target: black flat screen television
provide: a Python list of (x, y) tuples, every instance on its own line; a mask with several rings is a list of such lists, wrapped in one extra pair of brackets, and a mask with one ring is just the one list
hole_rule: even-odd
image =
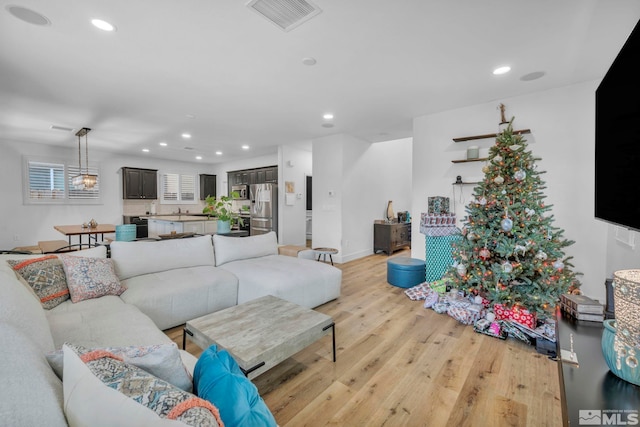
[(614, 224), (640, 231), (640, 69), (637, 64), (640, 59), (640, 21), (639, 21), (598, 87), (596, 91), (595, 140), (595, 217)]

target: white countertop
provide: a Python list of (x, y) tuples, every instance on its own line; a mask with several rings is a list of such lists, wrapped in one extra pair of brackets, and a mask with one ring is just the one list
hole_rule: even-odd
[(147, 219), (163, 221), (172, 222), (182, 222), (205, 221), (217, 221), (217, 218), (213, 217), (199, 216), (186, 214), (182, 215), (164, 215), (154, 216), (152, 215), (147, 217)]

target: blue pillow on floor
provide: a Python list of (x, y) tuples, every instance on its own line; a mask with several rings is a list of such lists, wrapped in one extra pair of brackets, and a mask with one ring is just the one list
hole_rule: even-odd
[(276, 427), (277, 423), (270, 411), (260, 396), (256, 387), (250, 380), (246, 378), (233, 358), (226, 350), (217, 351), (217, 347), (213, 345), (202, 353), (196, 364), (194, 371), (194, 392), (197, 396), (207, 400), (214, 404), (219, 410), (221, 418), (226, 427), (241, 426), (265, 426)]

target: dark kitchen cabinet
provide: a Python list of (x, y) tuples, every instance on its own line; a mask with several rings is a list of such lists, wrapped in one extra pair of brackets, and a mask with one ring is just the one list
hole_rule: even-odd
[(247, 171), (235, 171), (237, 172), (233, 172), (229, 173), (229, 181), (230, 185), (248, 185), (249, 183), (249, 175)]
[(157, 170), (136, 168), (122, 167), (123, 177), (123, 199), (157, 199)]
[(278, 178), (277, 167), (269, 167), (271, 168), (266, 168), (264, 171), (265, 176), (264, 177), (264, 181), (262, 182), (269, 183), (276, 183), (278, 182)]
[(249, 185), (256, 184), (263, 182), (264, 177), (264, 173), (261, 172), (261, 170), (254, 170), (249, 172)]
[(266, 183), (278, 183), (278, 170), (277, 166), (270, 166), (268, 167), (263, 167), (259, 168), (235, 171), (228, 172), (228, 179), (229, 195), (231, 192), (231, 187), (234, 185), (248, 185)]
[(200, 174), (200, 200), (205, 200), (207, 196), (216, 197), (216, 175)]
[(395, 251), (400, 249), (406, 246), (411, 247), (411, 223), (392, 223), (376, 222), (374, 225), (374, 253), (381, 251), (386, 252), (389, 256)]

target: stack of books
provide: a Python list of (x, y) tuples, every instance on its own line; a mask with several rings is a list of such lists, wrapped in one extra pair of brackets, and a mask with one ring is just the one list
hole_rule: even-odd
[(599, 322), (603, 322), (604, 318), (604, 307), (600, 302), (583, 295), (562, 294), (561, 299), (561, 306), (563, 311), (573, 317), (579, 320), (583, 320)]

